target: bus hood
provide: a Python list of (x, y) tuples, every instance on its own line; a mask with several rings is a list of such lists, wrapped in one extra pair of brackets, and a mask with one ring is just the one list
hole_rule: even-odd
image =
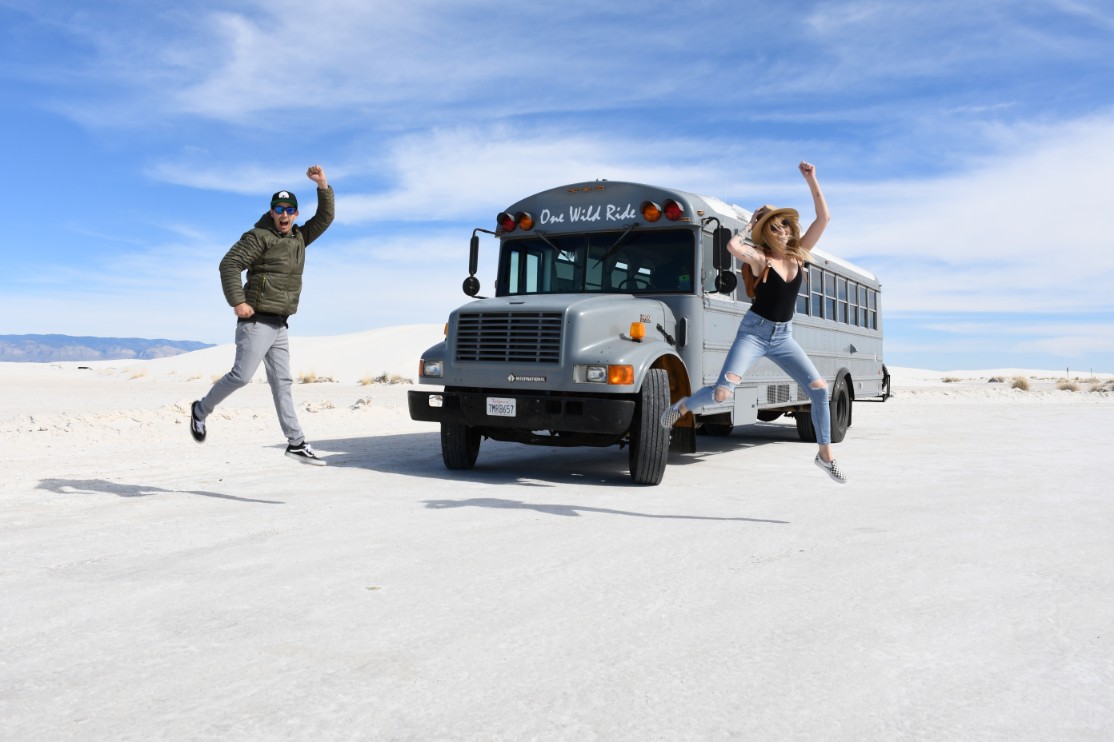
[(601, 321), (616, 322), (615, 329), (621, 328), (627, 333), (632, 322), (674, 324), (675, 320), (671, 309), (663, 302), (653, 298), (623, 294), (578, 295), (573, 294), (535, 294), (481, 299), (462, 306), (453, 312), (452, 316), (494, 313), (530, 313), (561, 314), (564, 322)]

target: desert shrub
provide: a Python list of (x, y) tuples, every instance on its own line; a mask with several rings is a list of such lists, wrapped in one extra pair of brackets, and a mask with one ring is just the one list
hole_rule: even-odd
[(299, 374), (298, 379), (299, 383), (305, 384), (320, 383), (335, 383), (337, 379), (327, 376), (319, 376), (313, 371)]
[(1030, 387), (1029, 381), (1026, 377), (1020, 376), (1015, 376), (1011, 384), (1011, 388), (1015, 389), (1019, 389), (1023, 391), (1029, 391)]
[(957, 377), (945, 377), (941, 380), (945, 383), (955, 383), (961, 381), (961, 379)]
[(397, 374), (390, 374), (385, 371), (381, 374), (374, 377), (365, 376), (360, 382), (361, 385), (380, 384), (413, 384), (412, 380), (401, 376)]
[(1006, 380), (1000, 376), (994, 376), (989, 379), (988, 383), (1002, 383)]
[(1079, 391), (1079, 387), (1077, 383), (1066, 379), (1062, 379), (1057, 382), (1056, 387), (1059, 390), (1076, 392)]

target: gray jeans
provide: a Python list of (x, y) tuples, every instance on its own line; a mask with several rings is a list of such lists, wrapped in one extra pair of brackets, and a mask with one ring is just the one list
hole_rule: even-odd
[(216, 382), (206, 396), (200, 400), (198, 412), (204, 419), (223, 401), (235, 391), (250, 383), (261, 362), (265, 364), (266, 372), (281, 429), (290, 444), (295, 445), (304, 442), (304, 434), (300, 426), (295, 411), (291, 391), (292, 380), (289, 362), (289, 346), (286, 326), (273, 326), (261, 321), (238, 322), (235, 336), (236, 354), (233, 369)]

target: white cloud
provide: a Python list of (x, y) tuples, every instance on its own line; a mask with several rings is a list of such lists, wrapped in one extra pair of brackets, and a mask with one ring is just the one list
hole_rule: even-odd
[(1114, 170), (1114, 117), (1103, 116), (1043, 129), (1025, 127), (1013, 132), (1014, 149), (1006, 154), (974, 163), (969, 171), (935, 179), (898, 181), (842, 190), (840, 184), (829, 185), (834, 218), (824, 247), (852, 259), (885, 262), (891, 270), (878, 271), (887, 289), (887, 307), (904, 311), (1093, 311), (1109, 307), (1108, 289), (1114, 279), (1114, 212), (1109, 208), (1108, 173)]

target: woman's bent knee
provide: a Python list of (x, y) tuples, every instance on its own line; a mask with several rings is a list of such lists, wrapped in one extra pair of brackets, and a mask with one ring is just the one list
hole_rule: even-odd
[(714, 393), (714, 399), (718, 402), (724, 402), (732, 396), (734, 390), (730, 387), (722, 386), (716, 386)]

